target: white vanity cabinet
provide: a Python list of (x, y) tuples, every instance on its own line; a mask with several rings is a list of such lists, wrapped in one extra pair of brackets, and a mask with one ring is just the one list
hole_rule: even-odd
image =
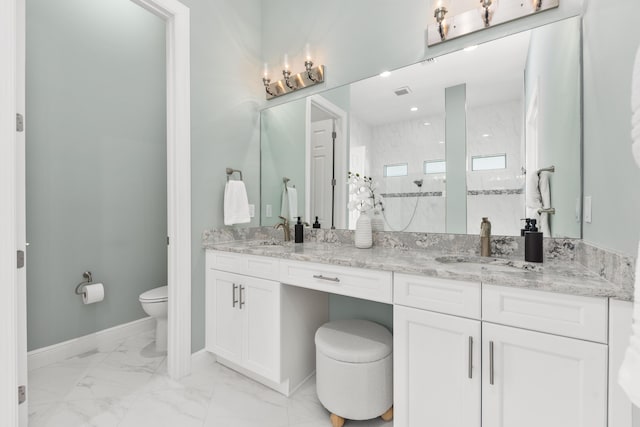
[(280, 312), (280, 295), (281, 285), (277, 282), (214, 270), (210, 275), (207, 285), (207, 307), (208, 324), (207, 333), (207, 350), (275, 382), (280, 382)]
[(398, 424), (404, 426), (434, 425), (452, 427), (484, 426), (493, 427), (605, 427), (607, 423), (607, 299), (590, 298), (519, 289), (451, 281), (451, 287), (446, 287), (446, 281), (420, 276), (396, 274), (394, 278), (394, 369), (395, 415)]
[(205, 349), (216, 355), (219, 362), (288, 396), (315, 371), (315, 352), (314, 335), (318, 327), (328, 321), (328, 297), (326, 293), (304, 288), (284, 285), (279, 281), (280, 259), (208, 250), (206, 254), (206, 340)]

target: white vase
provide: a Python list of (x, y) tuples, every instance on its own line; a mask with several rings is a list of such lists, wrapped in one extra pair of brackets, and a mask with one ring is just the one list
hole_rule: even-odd
[(367, 213), (361, 213), (356, 222), (355, 239), (355, 246), (362, 249), (371, 248), (373, 244), (372, 233), (372, 228), (371, 219)]
[(379, 232), (384, 231), (384, 220), (381, 213), (378, 209), (376, 209), (373, 214), (371, 218), (372, 230), (374, 232)]

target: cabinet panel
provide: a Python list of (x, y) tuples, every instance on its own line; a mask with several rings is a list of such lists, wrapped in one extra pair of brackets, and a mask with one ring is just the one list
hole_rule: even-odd
[(247, 368), (276, 382), (280, 382), (280, 283), (253, 278), (244, 278), (242, 296), (243, 312), (245, 325), (244, 330), (244, 340), (245, 344), (243, 358), (246, 364)]
[(605, 427), (607, 422), (607, 346), (600, 344), (497, 325), (482, 323), (483, 357), (482, 417), (484, 426), (502, 427)]
[(519, 289), (488, 285), (483, 285), (482, 296), (482, 308), (483, 320), (571, 337), (607, 343), (608, 303), (606, 298), (594, 298), (568, 295), (524, 289)]
[(481, 283), (476, 283), (442, 279), (441, 278), (394, 273), (394, 303), (449, 314), (478, 319), (481, 317)]
[(392, 272), (328, 265), (308, 262), (288, 261), (281, 261), (280, 266), (280, 282), (295, 286), (300, 286), (321, 291), (375, 301), (388, 303), (392, 302)]
[(450, 316), (406, 307), (394, 306), (394, 368), (395, 424), (401, 426), (480, 427), (481, 418), (481, 350), (481, 327), (479, 321)]
[(206, 291), (208, 303), (207, 316), (208, 321), (207, 342), (207, 348), (211, 351), (232, 361), (240, 361), (242, 354), (242, 314), (238, 308), (239, 304), (239, 287), (243, 277), (229, 273), (215, 271), (210, 273)]

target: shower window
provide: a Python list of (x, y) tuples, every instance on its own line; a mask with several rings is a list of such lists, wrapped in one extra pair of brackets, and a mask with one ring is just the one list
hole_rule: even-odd
[(408, 166), (407, 162), (402, 164), (384, 165), (384, 177), (399, 177), (408, 175)]
[(446, 173), (446, 161), (444, 160), (436, 160), (432, 161), (425, 161), (424, 164), (424, 174), (431, 174)]
[(476, 156), (472, 157), (472, 171), (480, 171), (489, 170), (506, 169), (506, 154), (499, 154), (501, 155), (483, 156)]

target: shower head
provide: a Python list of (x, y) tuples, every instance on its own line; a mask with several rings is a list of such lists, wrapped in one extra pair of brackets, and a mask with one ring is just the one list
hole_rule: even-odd
[(423, 179), (421, 179), (413, 181), (415, 185), (416, 184), (420, 189), (422, 187), (423, 183)]

